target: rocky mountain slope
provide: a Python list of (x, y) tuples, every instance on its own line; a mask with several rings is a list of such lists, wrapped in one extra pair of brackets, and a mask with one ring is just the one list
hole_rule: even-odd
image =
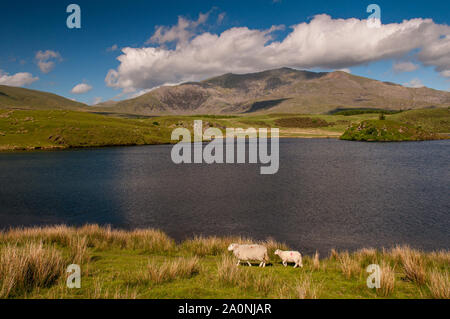
[(288, 68), (282, 68), (257, 73), (245, 74), (227, 74), (199, 82), (192, 82), (174, 86), (166, 86), (158, 88), (136, 98), (99, 106), (95, 109), (103, 111), (151, 115), (156, 114), (210, 114), (233, 113), (248, 113), (262, 111), (298, 113), (327, 113), (336, 109), (347, 108), (414, 109), (432, 107), (445, 107), (450, 105), (450, 92), (440, 91), (428, 88), (408, 88), (397, 84), (379, 81), (353, 75), (339, 71), (328, 73), (324, 72), (320, 73), (296, 70)]

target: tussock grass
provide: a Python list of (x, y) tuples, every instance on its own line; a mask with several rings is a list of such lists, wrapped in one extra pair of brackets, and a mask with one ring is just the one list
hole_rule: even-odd
[(427, 285), (430, 291), (431, 296), (436, 299), (450, 299), (450, 279), (448, 271), (441, 272), (434, 270), (429, 273), (428, 285)]
[(402, 266), (407, 279), (419, 285), (424, 285), (426, 282), (426, 273), (425, 260), (422, 253), (420, 251), (412, 249), (408, 246), (397, 246), (391, 250), (391, 254), (393, 258), (400, 262)]
[(361, 271), (361, 269), (359, 261), (351, 256), (346, 250), (338, 255), (337, 259), (339, 263), (341, 271), (346, 278), (349, 279), (356, 276), (360, 275)]
[(316, 251), (313, 259), (313, 269), (315, 270), (319, 270), (320, 268), (320, 264), (319, 255), (318, 251)]
[(383, 261), (380, 265), (381, 274), (380, 283), (380, 288), (376, 290), (377, 294), (381, 296), (386, 297), (390, 295), (394, 292), (395, 284), (395, 269), (388, 264), (387, 262)]
[(75, 237), (70, 238), (69, 249), (70, 247), (70, 258), (72, 263), (80, 265), (88, 261), (89, 260), (89, 256), (87, 244), (87, 237), (73, 236)]
[(377, 264), (378, 262), (377, 250), (372, 248), (364, 248), (359, 250), (354, 253), (355, 258), (359, 261), (362, 267), (364, 268), (371, 264)]
[(234, 259), (227, 255), (223, 255), (218, 263), (217, 276), (219, 283), (228, 286), (238, 287), (246, 290), (250, 289), (262, 293), (266, 296), (275, 290), (277, 283), (273, 274), (273, 271), (269, 270), (263, 272), (245, 267), (238, 267)]
[(164, 262), (160, 264), (150, 259), (146, 269), (140, 270), (137, 274), (133, 274), (125, 281), (129, 284), (134, 285), (159, 284), (170, 282), (179, 279), (183, 279), (190, 278), (200, 273), (200, 268), (199, 259), (196, 257), (187, 258), (181, 257), (174, 260)]
[(12, 229), (5, 232), (0, 232), (0, 243), (13, 242), (17, 243), (32, 242), (41, 242), (45, 244), (55, 244), (62, 247), (70, 247), (75, 251), (81, 248), (80, 254), (84, 246), (100, 249), (118, 248), (121, 249), (140, 249), (150, 253), (157, 252), (168, 252), (174, 250), (176, 246), (174, 240), (161, 231), (152, 229), (138, 229), (130, 231), (120, 230), (115, 230), (108, 226), (104, 227), (97, 225), (87, 225), (77, 228), (61, 225), (56, 226), (25, 228)]
[(337, 260), (339, 256), (339, 254), (333, 247), (330, 252), (330, 259), (333, 260)]
[(220, 238), (215, 236), (211, 237), (196, 236), (196, 237), (184, 241), (181, 245), (180, 249), (187, 252), (200, 257), (203, 257), (208, 255), (215, 256), (223, 254), (223, 253), (231, 243), (244, 243), (249, 241), (245, 239), (237, 237), (235, 238), (227, 237), (229, 238)]
[(62, 273), (64, 269), (64, 263), (60, 252), (53, 247), (44, 247), (43, 244), (28, 243), (23, 247), (13, 246), (9, 245), (3, 248), (0, 253), (0, 297), (4, 298), (21, 295), (31, 291), (36, 288), (48, 287), (55, 283)]
[(311, 274), (304, 274), (301, 279), (296, 280), (293, 285), (287, 284), (286, 283), (278, 290), (277, 297), (280, 299), (318, 299), (320, 295), (321, 285), (314, 282), (312, 278)]

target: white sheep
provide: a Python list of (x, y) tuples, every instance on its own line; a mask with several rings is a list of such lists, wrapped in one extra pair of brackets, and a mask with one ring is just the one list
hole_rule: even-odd
[(233, 251), (234, 255), (239, 259), (237, 265), (238, 267), (241, 261), (247, 261), (248, 265), (252, 267), (250, 261), (261, 261), (259, 267), (265, 267), (269, 259), (266, 247), (261, 245), (248, 245), (232, 244), (228, 247), (228, 251)]
[(283, 265), (286, 267), (288, 262), (290, 262), (295, 263), (294, 268), (298, 267), (303, 267), (302, 260), (302, 256), (300, 252), (296, 251), (288, 251), (276, 250), (274, 254), (279, 256), (282, 260)]

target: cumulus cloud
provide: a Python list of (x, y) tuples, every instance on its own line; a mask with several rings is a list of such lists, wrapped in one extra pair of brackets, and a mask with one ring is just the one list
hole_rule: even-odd
[(399, 62), (394, 64), (393, 68), (395, 72), (410, 72), (414, 71), (418, 69), (418, 65), (411, 62)]
[(58, 52), (50, 50), (45, 50), (47, 51), (38, 51), (36, 54), (35, 58), (37, 62), (37, 64), (42, 73), (49, 73), (54, 67), (56, 62), (62, 60), (61, 56)]
[(76, 94), (82, 94), (86, 93), (92, 89), (92, 86), (89, 85), (85, 83), (81, 83), (72, 88), (71, 93)]
[(197, 29), (201, 25), (205, 24), (211, 12), (205, 13), (200, 13), (198, 19), (194, 21), (189, 20), (181, 16), (178, 17), (178, 24), (172, 27), (158, 26), (154, 34), (151, 38), (147, 40), (146, 44), (164, 44), (172, 42), (176, 42), (179, 45), (184, 45), (194, 36)]
[[(122, 54), (117, 58), (120, 63), (117, 69), (110, 70), (104, 80), (108, 86), (121, 89), (125, 92), (131, 92), (141, 89), (150, 89), (166, 83), (176, 83), (199, 80), (227, 72), (240, 73), (255, 72), (277, 67), (342, 69), (385, 59), (398, 59), (416, 50), (420, 51), (415, 57), (425, 65), (432, 65), (444, 76), (448, 76), (450, 72), (450, 26), (436, 24), (430, 19), (419, 19), (406, 20), (401, 23), (384, 24), (377, 28), (372, 28), (367, 24), (367, 20), (352, 19), (334, 19), (327, 15), (316, 15), (309, 23), (301, 23), (293, 26), (291, 31), (283, 40), (275, 41), (273, 33), (281, 27), (273, 27), (268, 30), (257, 30), (244, 27), (235, 27), (218, 34), (208, 32), (194, 33), (193, 29), (205, 21), (201, 14), (195, 22), (180, 18), (177, 25), (169, 28), (159, 27), (149, 41), (160, 46), (137, 48), (126, 47), (122, 49)], [(177, 43), (173, 49), (163, 45), (168, 42)]]
[(30, 84), (38, 80), (39, 79), (38, 77), (34, 77), (31, 73), (26, 72), (22, 72), (11, 75), (7, 73), (0, 70), (0, 85), (16, 86), (19, 87)]
[(348, 73), (351, 73), (351, 70), (348, 68), (341, 68), (343, 69), (339, 69), (335, 71), (340, 71)]
[(410, 81), (411, 82), (404, 83), (404, 87), (405, 86), (413, 88), (420, 88), (424, 87), (424, 86), (421, 81), (420, 79), (416, 78), (415, 78)]

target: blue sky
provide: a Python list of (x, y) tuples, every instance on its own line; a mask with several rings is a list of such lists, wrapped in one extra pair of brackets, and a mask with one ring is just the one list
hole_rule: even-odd
[[(39, 90), (47, 91), (90, 104), (95, 101), (129, 97), (166, 83), (176, 83), (188, 79), (200, 80), (216, 73), (258, 71), (270, 65), (281, 66), (283, 62), (281, 52), (279, 61), (257, 54), (254, 60), (250, 57), (243, 57), (237, 64), (230, 64), (216, 51), (209, 53), (202, 48), (212, 66), (194, 66), (196, 72), (184, 66), (176, 65), (177, 61), (185, 61), (188, 65), (192, 63), (188, 52), (193, 52), (193, 40), (196, 36), (207, 33), (218, 35), (233, 28), (247, 28), (261, 33), (249, 35), (248, 42), (257, 41), (263, 32), (274, 26), (286, 26), (271, 33), (271, 39), (265, 45), (278, 41), (282, 42), (293, 30), (288, 27), (312, 22), (317, 14), (327, 14), (332, 19), (367, 19), (366, 6), (374, 2), (381, 7), (381, 20), (383, 25), (393, 24), (416, 18), (431, 18), (438, 27), (450, 24), (450, 2), (433, 0), (423, 1), (331, 1), (267, 0), (167, 1), (133, 0), (128, 1), (84, 0), (63, 1), (59, 0), (24, 1), (18, 0), (2, 3), (0, 14), (2, 49), (0, 53), (0, 83), (7, 84), (17, 73), (29, 73), (33, 80), (23, 84), (19, 80), (17, 85)], [(448, 41), (444, 42), (448, 29), (436, 32), (434, 26), (429, 26), (437, 40), (426, 45), (440, 47), (441, 53), (438, 57), (435, 49), (430, 49), (427, 56), (417, 59), (417, 55), (423, 48), (388, 53), (385, 59), (382, 54), (367, 60), (360, 55), (372, 55), (363, 51), (350, 59), (326, 58), (341, 50), (340, 44), (326, 45), (327, 52), (319, 52), (324, 58), (291, 58), (293, 48), (289, 48), (290, 56), (286, 55), (287, 66), (297, 67), (305, 65), (310, 70), (333, 70), (342, 67), (354, 74), (402, 84), (422, 85), (443, 90), (450, 90), (448, 58), (442, 57), (442, 52), (448, 48)], [(176, 37), (174, 41), (158, 40), (149, 41), (159, 26), (164, 36), (184, 29), (170, 28), (178, 25), (178, 16), (182, 16), (189, 25), (187, 38)], [(66, 6), (76, 2), (81, 8), (81, 29), (68, 29), (66, 25)], [(178, 50), (177, 58), (164, 60), (163, 55), (151, 59), (147, 56), (154, 51), (139, 51), (139, 48), (163, 48), (158, 52), (166, 55)], [(92, 87), (87, 93), (77, 94), (70, 92), (79, 83)], [(381, 38), (374, 50), (386, 49), (386, 39)], [(114, 81), (104, 81), (110, 69), (114, 71)], [(326, 19), (320, 24), (317, 20), (317, 29), (335, 22)], [(405, 39), (405, 43), (417, 38), (412, 31)], [(199, 13), (209, 14), (205, 22), (199, 20)], [(137, 61), (136, 53), (145, 54), (144, 61)], [(226, 44), (234, 47), (239, 35), (233, 34), (233, 43)], [(350, 42), (342, 45), (352, 46), (351, 40), (353, 33), (349, 32), (347, 36)], [(213, 39), (210, 46), (226, 45)], [(126, 47), (133, 48), (124, 55), (120, 49)], [(116, 59), (123, 54), (122, 63)], [(118, 46), (116, 50), (110, 50), (114, 45)], [(300, 34), (305, 35), (307, 31), (303, 30)], [(334, 32), (327, 29), (328, 34)]]

